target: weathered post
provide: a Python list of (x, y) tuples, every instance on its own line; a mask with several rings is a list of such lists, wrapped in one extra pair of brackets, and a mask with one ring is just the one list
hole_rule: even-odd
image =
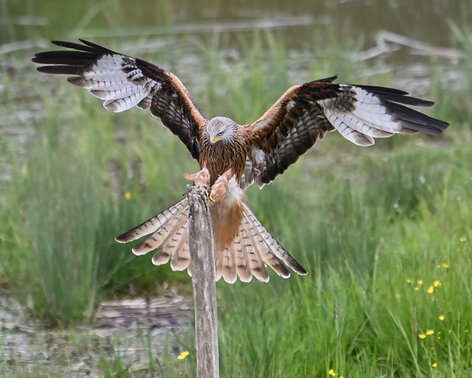
[(187, 188), (187, 196), (189, 203), (188, 234), (189, 249), (191, 258), (190, 267), (192, 277), (195, 315), (196, 348), (197, 366), (197, 378), (210, 378), (219, 377), (219, 366), (217, 320), (217, 310), (215, 276), (215, 266), (213, 248), (213, 238), (208, 203), (208, 195), (206, 191), (189, 184)]

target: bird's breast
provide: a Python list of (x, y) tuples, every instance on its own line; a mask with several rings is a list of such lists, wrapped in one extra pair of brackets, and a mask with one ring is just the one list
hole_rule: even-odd
[(209, 143), (203, 143), (200, 155), (200, 164), (201, 168), (205, 167), (209, 170), (210, 176), (210, 185), (213, 185), (220, 175), (224, 174), (228, 170), (232, 168), (238, 183), (240, 180), (244, 170), (248, 147), (237, 140), (235, 140), (228, 142), (218, 142), (213, 144)]

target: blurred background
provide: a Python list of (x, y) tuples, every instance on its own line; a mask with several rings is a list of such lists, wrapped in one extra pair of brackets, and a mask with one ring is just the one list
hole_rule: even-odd
[(442, 136), (399, 136), (379, 141), (371, 148), (356, 147), (335, 133), (326, 138), (268, 187), (249, 189), (248, 203), (260, 220), (292, 255), (306, 267), (310, 275), (283, 280), (271, 273), (270, 283), (217, 284), (221, 375), (234, 377), (341, 376), (466, 376), (472, 367), (471, 249), (472, 235), (472, 137), (472, 4), (470, 0), (266, 1), (118, 1), (0, 0), (0, 374), (4, 376), (193, 376), (195, 369), (191, 283), (187, 274), (172, 272), (168, 266), (154, 268), (149, 257), (134, 257), (128, 245), (117, 245), (114, 237), (170, 206), (186, 192), (184, 173), (199, 169), (179, 140), (146, 112), (135, 109), (116, 115), (102, 108), (101, 102), (81, 89), (68, 85), (65, 78), (39, 74), (31, 60), (35, 53), (55, 48), (49, 41), (86, 39), (123, 53), (144, 58), (178, 75), (208, 118), (223, 114), (242, 124), (254, 121), (291, 85), (338, 74), (338, 82), (391, 86), (437, 102), (427, 113), (452, 124)]

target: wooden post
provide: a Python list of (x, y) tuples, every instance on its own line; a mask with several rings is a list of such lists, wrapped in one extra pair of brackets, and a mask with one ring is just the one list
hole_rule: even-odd
[(190, 267), (192, 276), (195, 316), (197, 371), (197, 378), (219, 378), (219, 366), (217, 320), (217, 310), (215, 276), (215, 267), (212, 230), (208, 205), (208, 195), (206, 191), (189, 184), (187, 188), (187, 196), (189, 203), (188, 234), (189, 249), (191, 258)]

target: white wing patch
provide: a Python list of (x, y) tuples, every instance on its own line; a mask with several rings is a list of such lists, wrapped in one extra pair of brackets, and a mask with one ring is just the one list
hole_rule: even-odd
[(360, 87), (345, 85), (339, 85), (344, 91), (352, 93), (355, 100), (352, 110), (347, 110), (339, 106), (338, 99), (329, 99), (317, 101), (322, 107), (328, 120), (344, 138), (359, 146), (369, 146), (375, 143), (374, 138), (385, 138), (397, 133), (407, 133), (410, 131), (404, 128), (401, 122), (393, 117), (382, 103), (379, 97)]
[(91, 94), (105, 101), (104, 107), (115, 112), (121, 112), (129, 109), (141, 103), (148, 106), (146, 99), (160, 89), (160, 85), (152, 80), (144, 76), (141, 70), (136, 67), (134, 58), (129, 57), (116, 54), (107, 54), (102, 57), (84, 71), (82, 77), (73, 77), (68, 79), (70, 83), (82, 87), (87, 88)]
[(369, 136), (355, 130), (353, 126), (354, 124), (351, 119), (347, 119), (346, 114), (340, 113), (333, 111), (327, 111), (326, 116), (330, 122), (343, 137), (355, 144), (361, 146), (369, 146), (375, 143), (373, 138)]

